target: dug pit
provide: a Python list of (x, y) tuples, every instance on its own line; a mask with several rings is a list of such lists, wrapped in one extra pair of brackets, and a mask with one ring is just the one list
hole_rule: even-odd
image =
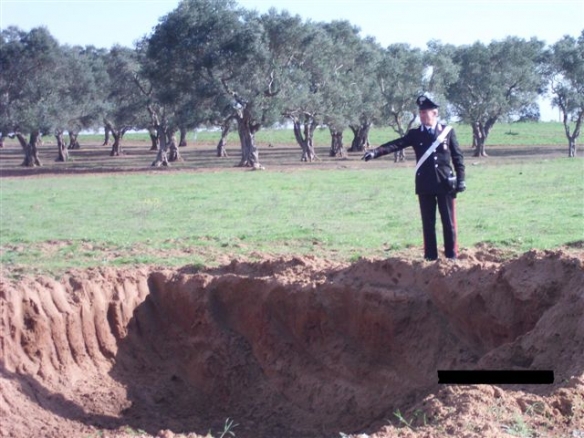
[[(576, 409), (584, 393), (584, 256), (557, 252), (531, 252), (504, 262), (467, 252), (460, 261), (429, 263), (403, 259), (361, 260), (349, 265), (338, 265), (308, 257), (271, 260), (256, 263), (235, 261), (221, 268), (164, 270), (142, 269), (130, 270), (98, 269), (71, 273), (58, 281), (45, 277), (1, 282), (2, 350), (0, 414), (0, 437), (39, 437), (88, 436), (96, 431), (115, 430), (125, 427), (155, 435), (160, 431), (202, 434), (223, 429), (227, 418), (237, 422), (236, 437), (330, 437), (359, 432), (381, 437), (396, 412), (424, 411), (424, 426), (440, 425), (440, 408), (454, 389), (438, 384), (437, 370), (459, 369), (554, 370), (555, 384), (507, 388), (543, 402), (556, 430), (584, 430)], [(487, 425), (483, 430), (467, 430), (469, 436), (489, 436)], [(485, 404), (492, 404), (493, 390), (482, 389)]]

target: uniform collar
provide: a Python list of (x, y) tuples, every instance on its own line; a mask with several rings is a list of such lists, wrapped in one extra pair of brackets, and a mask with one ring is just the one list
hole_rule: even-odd
[[(433, 127), (432, 127), (434, 135), (435, 134), (440, 134), (442, 131), (444, 127), (440, 123), (436, 123), (437, 124)], [(420, 131), (422, 132), (426, 132), (427, 130), (428, 129), (426, 125), (420, 125)]]

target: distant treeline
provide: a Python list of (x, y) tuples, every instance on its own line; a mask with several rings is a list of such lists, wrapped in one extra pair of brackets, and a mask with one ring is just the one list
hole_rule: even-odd
[(77, 134), (83, 130), (104, 128), (112, 157), (120, 154), (125, 132), (146, 129), (157, 152), (153, 165), (163, 165), (180, 158), (178, 146), (185, 141), (187, 132), (202, 127), (217, 127), (222, 134), (217, 146), (217, 156), (225, 156), (225, 136), (236, 128), (242, 148), (240, 166), (261, 167), (255, 135), (261, 128), (290, 124), (305, 161), (314, 160), (314, 130), (325, 127), (330, 133), (330, 156), (345, 156), (344, 131), (353, 133), (349, 151), (361, 151), (368, 147), (370, 126), (388, 126), (399, 136), (412, 127), (416, 119), (415, 98), (426, 93), (441, 104), (441, 119), (454, 120), (471, 127), (475, 156), (486, 155), (487, 139), (495, 123), (503, 121), (538, 121), (539, 117), (538, 97), (548, 93), (562, 118), (570, 156), (574, 156), (584, 114), (584, 30), (578, 38), (567, 36), (550, 46), (535, 38), (527, 40), (512, 36), (500, 41), (459, 46), (430, 41), (424, 51), (402, 43), (383, 47), (371, 37), (361, 37), (359, 29), (347, 21), (313, 22), (273, 9), (264, 14), (244, 9), (231, 0), (183, 0), (177, 8), (162, 18), (156, 27), (132, 48), (115, 46), (110, 49), (60, 45), (45, 27), (26, 32), (11, 26), (0, 33), (0, 137), (17, 136), (24, 150), (24, 166), (40, 165), (36, 147), (41, 135), (54, 135), (58, 144), (58, 161), (68, 160), (68, 149), (78, 147)]

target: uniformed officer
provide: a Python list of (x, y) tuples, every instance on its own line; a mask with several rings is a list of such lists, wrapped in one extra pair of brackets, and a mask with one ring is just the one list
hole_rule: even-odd
[[(419, 96), (416, 101), (418, 107), (421, 124), (419, 128), (409, 130), (405, 136), (388, 142), (365, 153), (362, 158), (366, 161), (401, 150), (411, 145), (414, 149), (417, 163), (415, 175), (415, 186), (419, 201), (423, 228), (424, 244), (424, 256), (426, 260), (436, 260), (438, 256), (436, 236), (436, 206), (440, 212), (443, 231), (445, 256), (450, 259), (455, 259), (458, 254), (455, 203), (456, 194), (465, 190), (465, 169), (462, 152), (460, 148), (454, 131), (451, 127), (438, 123), (438, 105), (426, 96)], [(451, 161), (456, 173), (454, 175)]]

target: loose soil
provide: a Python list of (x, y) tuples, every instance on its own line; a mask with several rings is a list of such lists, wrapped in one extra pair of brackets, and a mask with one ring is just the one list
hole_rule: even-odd
[[(0, 384), (0, 437), (205, 436), (210, 431), (214, 436), (261, 437), (498, 437), (511, 436), (584, 437), (584, 251), (533, 251), (503, 261), (493, 249), (465, 250), (458, 261), (423, 262), (409, 257), (339, 263), (308, 257), (275, 258), (257, 262), (234, 260), (216, 268), (184, 267), (180, 269), (132, 268), (103, 268), (69, 272), (58, 280), (41, 276), (12, 280), (4, 277), (0, 284), (2, 362)], [(437, 370), (486, 370), (554, 370), (555, 381), (548, 385), (439, 385)]]

